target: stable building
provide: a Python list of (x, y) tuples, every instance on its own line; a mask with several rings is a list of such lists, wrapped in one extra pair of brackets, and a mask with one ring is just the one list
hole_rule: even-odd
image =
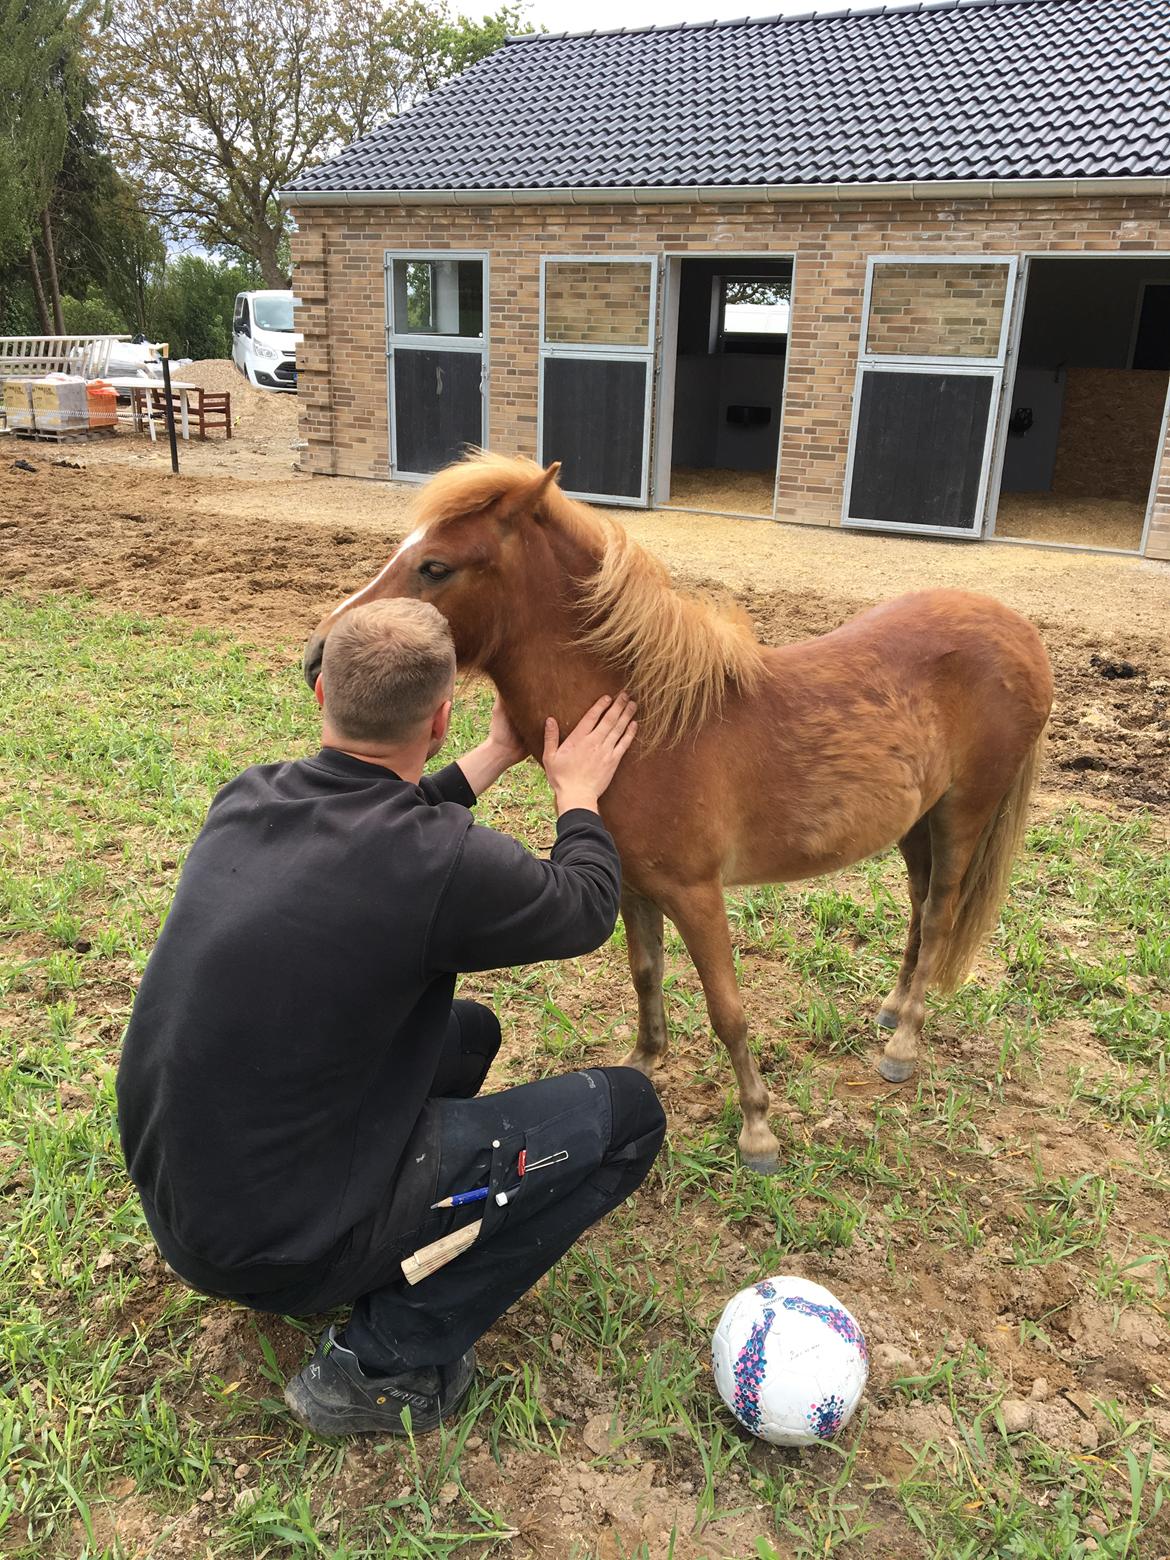
[(882, 9), (591, 34), (520, 36), (393, 121), (304, 175), (281, 197), (293, 210), (303, 465), (313, 473), (420, 481), (472, 444), (562, 462), (565, 489), (598, 502), (740, 515), (955, 538), (1056, 542), (1170, 558), (1170, 7), (1165, 0), (950, 0)]

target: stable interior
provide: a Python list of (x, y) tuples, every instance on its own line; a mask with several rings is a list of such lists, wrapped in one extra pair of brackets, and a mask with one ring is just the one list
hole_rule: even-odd
[(1035, 260), (1030, 264), (1015, 378), (1012, 387), (1000, 496), (995, 521), (996, 536), (1134, 551), (1139, 550), (1156, 461), (1159, 456), (1170, 371), (1170, 260), (1108, 259)]
[(780, 432), (792, 272), (791, 260), (706, 257), (682, 260), (679, 267), (677, 355), (675, 365), (669, 495), (659, 494), (657, 502), (672, 507), (765, 516), (772, 515)]

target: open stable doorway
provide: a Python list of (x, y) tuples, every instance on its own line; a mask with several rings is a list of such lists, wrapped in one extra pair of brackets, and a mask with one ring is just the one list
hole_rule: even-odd
[(1033, 259), (1028, 263), (1013, 379), (1003, 415), (1006, 420), (999, 497), (993, 521), (994, 536), (1003, 539), (1049, 542), (1137, 552), (1141, 547), (1165, 422), (1170, 371), (1170, 258), (1076, 257)]
[(786, 258), (737, 256), (667, 258), (661, 384), (657, 423), (654, 500), (660, 506), (709, 512), (771, 517), (774, 507), (791, 300), (792, 262)]

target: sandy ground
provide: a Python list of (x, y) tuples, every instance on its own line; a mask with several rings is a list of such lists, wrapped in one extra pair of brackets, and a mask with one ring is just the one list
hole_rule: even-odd
[(996, 518), (996, 535), (1003, 537), (1135, 551), (1140, 547), (1147, 505), (1129, 500), (1073, 497), (1049, 493), (1013, 493), (1001, 495)]
[(774, 495), (774, 475), (769, 472), (739, 471), (699, 468), (675, 468), (671, 474), (671, 495), (668, 506), (708, 510), (725, 513), (772, 516)]
[[(66, 449), (21, 445), (14, 452), (36, 469), (16, 471), (7, 444), (0, 459), (0, 577), (10, 589), (83, 589), (121, 606), (234, 626), (242, 636), (298, 643), (326, 610), (377, 572), (396, 540), (408, 531), (416, 487), (304, 476), (294, 469), (296, 452), (282, 436), (193, 443), (181, 451), (181, 474), (172, 478), (167, 450), (130, 437)], [(620, 513), (634, 535), (666, 561), (684, 586), (734, 594), (753, 616), (762, 638), (775, 644), (826, 631), (866, 605), (911, 589), (948, 585), (988, 592), (1031, 617), (1045, 636), (1058, 680), (1050, 777), (1080, 790), (1145, 804), (1170, 801), (1170, 645), (1170, 566), (1136, 558), (911, 538), (662, 511)]]

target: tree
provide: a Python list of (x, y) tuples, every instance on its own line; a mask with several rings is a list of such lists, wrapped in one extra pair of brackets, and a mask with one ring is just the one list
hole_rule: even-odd
[(166, 246), (158, 227), (145, 212), (141, 190), (119, 176), (111, 198), (103, 204), (94, 237), (95, 263), (99, 266), (103, 293), (120, 312), (130, 334), (150, 334), (150, 312), (153, 300), (162, 283), (166, 262)]
[[(19, 253), (26, 255), (43, 329), (50, 333), (49, 304), (58, 331), (63, 330), (50, 202), (63, 162), (70, 126), (80, 111), (85, 85), (81, 61), (83, 30), (89, 17), (89, 0), (0, 0), (0, 209), (0, 263)], [(35, 244), (40, 237), (50, 286), (47, 298)]]
[(107, 299), (98, 287), (91, 285), (81, 297), (74, 297), (67, 293), (62, 298), (65, 329), (69, 334), (126, 334), (126, 321), (120, 310)]
[(383, 0), (353, 0), (345, 8), (344, 27), (333, 30), (323, 64), (331, 101), (330, 142), (336, 147), (356, 140), (410, 106), (415, 100), (499, 48), (509, 33), (519, 31), (523, 24), (523, 7), (508, 4), (477, 22), (463, 15), (453, 16), (441, 0), (403, 0), (389, 10)]
[(509, 5), (478, 23), (449, 13), (445, 0), (404, 0), (388, 8), (379, 0), (205, 0), (196, 8), (181, 0), (160, 0), (144, 8), (129, 0), (116, 0), (113, 21), (100, 38), (101, 82), (116, 153), (141, 176), (157, 215), (174, 234), (191, 236), (220, 253), (246, 255), (258, 264), (265, 286), (284, 285), (283, 243), (288, 222), (277, 201), (278, 192), (315, 161), (387, 118), (446, 77), (496, 47), (521, 15)]

